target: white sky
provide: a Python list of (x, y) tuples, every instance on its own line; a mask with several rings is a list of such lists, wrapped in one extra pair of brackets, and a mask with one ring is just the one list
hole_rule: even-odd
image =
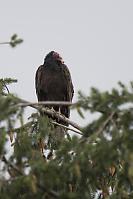
[[(24, 43), (14, 49), (7, 46), (0, 45), (0, 77), (9, 77), (18, 79), (18, 83), (10, 88), (13, 93), (17, 93), (18, 96), (30, 101), (37, 101), (34, 86), (34, 79), (35, 73), (39, 65), (42, 64), (45, 56), (49, 51), (54, 50), (60, 53), (68, 67), (71, 73), (75, 90), (75, 93), (79, 90), (81, 90), (88, 95), (90, 87), (95, 86), (102, 90), (110, 89), (116, 86), (119, 80), (127, 84), (132, 80), (133, 68), (133, 0), (37, 0), (25, 0), (21, 1), (15, 0), (0, 0), (0, 41), (8, 41), (13, 34), (17, 33), (19, 37), (24, 38)], [(71, 119), (83, 123), (83, 121), (79, 121), (76, 113), (72, 113)], [(76, 96), (78, 95), (75, 94), (74, 101), (76, 101)]]

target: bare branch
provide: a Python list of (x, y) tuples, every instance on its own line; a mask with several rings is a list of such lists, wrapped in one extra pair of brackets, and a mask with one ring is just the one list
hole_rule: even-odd
[(83, 135), (82, 133), (73, 129), (66, 126), (53, 121), (51, 123), (62, 127), (66, 129), (74, 132), (78, 134)]
[(42, 108), (41, 110), (45, 113), (53, 116), (54, 117), (59, 119), (60, 120), (69, 124), (75, 128), (81, 131), (81, 127), (79, 125), (67, 118), (63, 115), (62, 115), (59, 113), (55, 111), (51, 110), (47, 108)]
[(51, 106), (55, 105), (64, 106), (70, 106), (73, 104), (71, 102), (65, 101), (43, 101), (36, 103), (37, 102), (31, 103), (32, 102), (26, 103), (20, 103), (15, 106), (16, 107), (24, 107), (34, 105), (46, 105)]
[(11, 42), (0, 42), (0, 46), (1, 45), (7, 44), (10, 45)]

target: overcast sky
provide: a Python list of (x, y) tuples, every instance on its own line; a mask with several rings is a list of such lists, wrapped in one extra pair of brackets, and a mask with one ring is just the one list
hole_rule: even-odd
[[(28, 100), (29, 101), (37, 101), (34, 84), (35, 73), (39, 65), (42, 64), (45, 56), (49, 51), (54, 50), (58, 52), (63, 58), (71, 73), (76, 94), (79, 89), (88, 95), (90, 87), (94, 86), (102, 90), (109, 90), (113, 87), (116, 87), (117, 83), (119, 80), (127, 84), (132, 80), (133, 68), (133, 0), (37, 0), (25, 0), (21, 1), (15, 0), (0, 0), (0, 41), (8, 41), (13, 34), (17, 33), (19, 37), (24, 38), (24, 43), (14, 49), (7, 46), (0, 45), (0, 65), (1, 77), (9, 77), (18, 79), (18, 83), (10, 88), (13, 93), (17, 93), (18, 96)], [(76, 120), (76, 115), (72, 114), (71, 119)], [(74, 102), (78, 98), (75, 93)]]

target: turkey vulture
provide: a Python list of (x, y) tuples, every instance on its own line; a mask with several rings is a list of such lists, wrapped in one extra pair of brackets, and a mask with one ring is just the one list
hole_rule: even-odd
[[(38, 101), (67, 101), (71, 102), (73, 97), (74, 91), (71, 76), (68, 67), (64, 64), (63, 60), (59, 54), (57, 52), (51, 51), (51, 52), (47, 54), (44, 60), (44, 64), (39, 67), (36, 73), (35, 82), (37, 98), (38, 98)], [(68, 118), (69, 118), (70, 114), (70, 110), (68, 106), (53, 106), (53, 109), (56, 111), (60, 111), (60, 113), (64, 115)], [(60, 123), (68, 126), (69, 125), (64, 122), (56, 120)]]

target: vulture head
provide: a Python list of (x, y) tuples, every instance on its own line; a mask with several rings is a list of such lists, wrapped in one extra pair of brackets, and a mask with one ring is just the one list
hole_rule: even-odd
[(60, 62), (63, 64), (64, 62), (62, 58), (57, 52), (53, 51), (51, 51), (51, 52), (47, 54), (44, 60), (44, 63), (49, 62), (57, 62), (55, 61)]

